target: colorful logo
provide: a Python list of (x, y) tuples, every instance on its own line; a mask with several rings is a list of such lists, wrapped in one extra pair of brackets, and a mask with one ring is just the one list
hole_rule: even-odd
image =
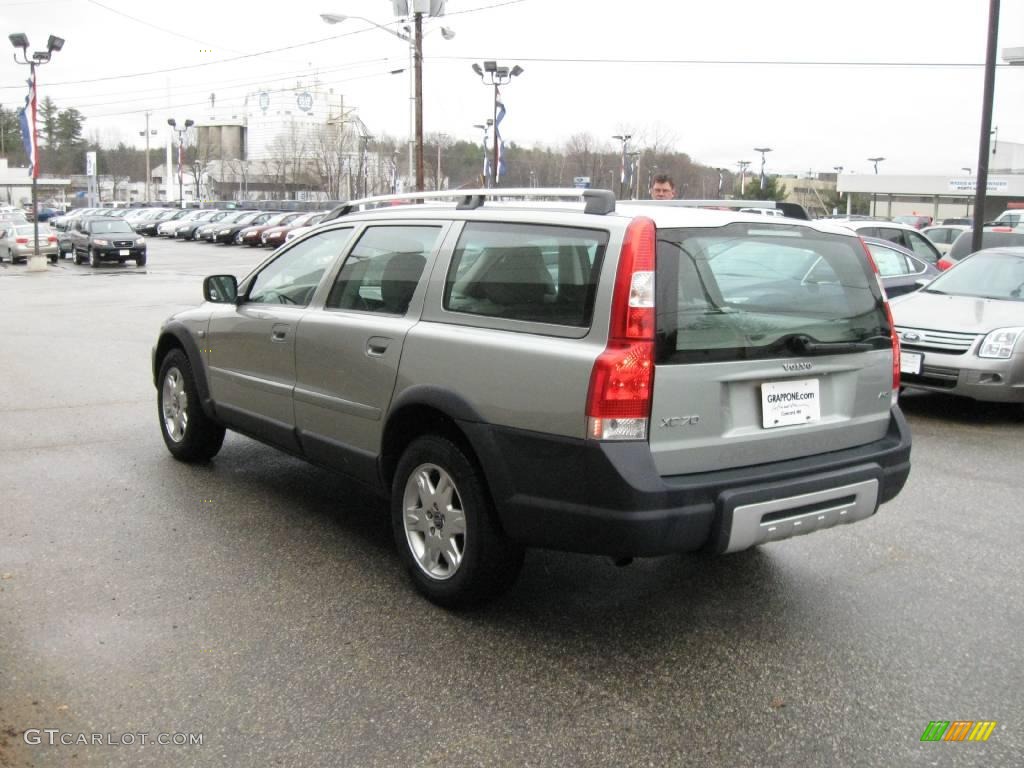
[(974, 741), (983, 742), (988, 740), (997, 725), (997, 721), (931, 721), (925, 729), (919, 741)]

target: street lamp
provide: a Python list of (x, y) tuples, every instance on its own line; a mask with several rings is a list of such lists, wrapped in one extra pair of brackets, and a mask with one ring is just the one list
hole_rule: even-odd
[(146, 147), (146, 178), (145, 193), (147, 202), (151, 200), (151, 181), (150, 158), (150, 135), (155, 135), (158, 133), (156, 129), (149, 129), (149, 120), (152, 112), (145, 112), (146, 126), (145, 132), (139, 132), (139, 135), (145, 137)]
[(482, 131), (483, 163), (481, 177), (483, 180), (483, 185), (486, 186), (489, 180), (487, 171), (488, 139), (489, 130), (493, 123), (493, 118), (488, 118), (484, 124), (474, 124), (474, 127)]
[(179, 199), (181, 208), (185, 208), (185, 203), (183, 195), (183, 147), (184, 135), (191, 126), (194, 125), (194, 121), (190, 119), (186, 119), (182, 128), (178, 128), (174, 118), (168, 118), (167, 123), (178, 135), (178, 168), (179, 190)]
[(621, 162), (619, 198), (624, 200), (624, 188), (626, 177), (626, 164), (628, 141), (632, 138), (631, 134), (621, 134), (617, 135), (613, 135), (612, 138), (621, 141), (622, 147)]
[(480, 77), (483, 84), (493, 86), (494, 95), (493, 116), (494, 131), (493, 136), (493, 150), (490, 186), (494, 187), (498, 186), (499, 142), (500, 136), (498, 108), (500, 101), (499, 86), (510, 83), (513, 78), (522, 74), (524, 70), (518, 65), (514, 65), (510, 68), (506, 66), (499, 66), (496, 61), (484, 61), (482, 69), (480, 64), (476, 63), (472, 65), (473, 71)]
[(767, 183), (765, 174), (766, 154), (769, 152), (774, 151), (769, 147), (761, 147), (759, 148), (752, 148), (757, 152), (761, 153), (760, 189), (763, 191), (766, 190)]
[(37, 186), (40, 164), (36, 119), (37, 89), (36, 68), (50, 61), (53, 52), (60, 51), (65, 43), (65, 39), (49, 34), (46, 51), (36, 51), (30, 57), (28, 53), (29, 41), (25, 33), (13, 33), (8, 36), (13, 48), (21, 48), (23, 61), (19, 61), (17, 52), (14, 56), (14, 62), (30, 66), (29, 95), (26, 103), (28, 131), (30, 135), (30, 160), (32, 180), (32, 200), (34, 243), (33, 254), (30, 258), (28, 267), (30, 271), (43, 271), (46, 267), (45, 260), (39, 253), (38, 215), (39, 215)]
[[(338, 24), (350, 18), (360, 20), (386, 32), (409, 44), (410, 48), (410, 133), (408, 177), (412, 179), (414, 171), (414, 160), (413, 155), (415, 146), (415, 165), (416, 191), (424, 191), (423, 132), (422, 97), (422, 12), (417, 11), (413, 14), (414, 20), (414, 30), (411, 35), (408, 25), (404, 26), (405, 32), (400, 32), (361, 16), (342, 14), (320, 14), (321, 19), (327, 24)], [(444, 40), (452, 40), (456, 33), (447, 27), (442, 27), (440, 31)]]
[[(874, 164), (874, 172), (877, 177), (878, 173), (878, 164), (887, 159), (884, 157), (876, 157), (867, 159)], [(877, 192), (872, 192), (872, 207), (871, 214), (873, 217), (877, 215)]]

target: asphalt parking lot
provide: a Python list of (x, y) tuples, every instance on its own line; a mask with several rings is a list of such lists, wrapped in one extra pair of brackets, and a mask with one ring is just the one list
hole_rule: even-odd
[[(905, 492), (867, 521), (724, 558), (666, 557), (617, 568), (606, 559), (536, 551), (529, 553), (522, 578), (507, 596), (480, 611), (448, 613), (415, 596), (399, 569), (383, 504), (327, 473), (235, 434), (207, 467), (186, 466), (169, 457), (158, 432), (149, 354), (159, 323), (173, 311), (200, 302), (202, 276), (218, 272), (245, 274), (266, 251), (151, 240), (148, 267), (74, 266), (66, 260), (42, 273), (0, 265), (4, 333), (0, 340), (0, 766), (803, 766), (1016, 765), (1024, 752), (1024, 613), (1021, 602), (1024, 410), (911, 394), (902, 400), (914, 434), (913, 469)], [(997, 721), (987, 743), (921, 743), (923, 730), (931, 720)], [(202, 744), (153, 744), (159, 735), (201, 737)]]

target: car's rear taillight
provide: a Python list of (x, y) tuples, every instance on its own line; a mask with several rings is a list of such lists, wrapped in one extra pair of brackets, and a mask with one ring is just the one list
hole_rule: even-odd
[(883, 287), (879, 270), (865, 242), (861, 239), (864, 250), (876, 278), (883, 298), (883, 304), (890, 331), (892, 350), (892, 383), (891, 402), (893, 406), (897, 403), (900, 384), (900, 345), (899, 340), (890, 306)]
[(53, 243), (57, 242), (57, 236), (52, 234), (47, 237), (47, 241), (50, 243)]
[(27, 245), (28, 243), (28, 238), (26, 237), (17, 237), (15, 241), (17, 245), (18, 244), (23, 245)]
[(608, 343), (593, 365), (586, 407), (588, 438), (601, 440), (643, 440), (647, 438), (654, 376), (655, 287), (655, 226), (653, 220), (639, 216), (628, 225), (624, 238), (613, 291)]
[(953, 266), (955, 262), (945, 257), (939, 259), (936, 263), (936, 267), (941, 271), (947, 270)]

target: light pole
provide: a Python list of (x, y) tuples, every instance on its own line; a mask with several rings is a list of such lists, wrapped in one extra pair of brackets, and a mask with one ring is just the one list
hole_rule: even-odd
[(632, 138), (631, 134), (622, 134), (618, 135), (613, 135), (612, 138), (620, 141), (622, 146), (621, 157), (621, 161), (619, 197), (621, 200), (624, 196), (624, 189), (626, 177), (626, 164), (628, 141)]
[(751, 165), (751, 161), (737, 161), (737, 165), (740, 170), (740, 179), (741, 185), (740, 194), (741, 200), (745, 192), (745, 173), (747, 168)]
[(151, 181), (150, 158), (150, 135), (156, 135), (158, 130), (149, 128), (149, 123), (151, 112), (145, 112), (146, 126), (146, 130), (138, 134), (145, 137), (146, 149), (146, 178), (145, 193), (147, 202), (151, 200)]
[(23, 61), (19, 61), (17, 53), (14, 54), (14, 62), (30, 66), (29, 93), (25, 109), (31, 111), (25, 114), (26, 119), (23, 125), (29, 135), (31, 151), (29, 159), (31, 164), (32, 184), (32, 199), (34, 242), (33, 254), (29, 260), (29, 271), (43, 271), (46, 267), (45, 260), (39, 253), (38, 234), (38, 195), (37, 186), (40, 164), (36, 118), (37, 92), (36, 68), (50, 61), (53, 52), (60, 51), (65, 43), (64, 39), (51, 35), (48, 38), (46, 51), (36, 51), (30, 57), (28, 53), (29, 41), (25, 33), (13, 33), (8, 36), (13, 48), (21, 48)]
[(437, 134), (437, 156), (435, 189), (439, 191), (441, 190), (442, 171), (441, 167), (442, 153), (442, 144), (443, 140), (448, 139), (448, 134)]
[(488, 152), (488, 140), (489, 130), (493, 123), (493, 118), (488, 118), (484, 124), (474, 124), (474, 127), (482, 131), (483, 164), (482, 168), (481, 177), (483, 180), (483, 186), (487, 186), (489, 182), (489, 175), (487, 171), (488, 164), (487, 160)]
[[(325, 23), (334, 24), (340, 23), (349, 18), (360, 20), (386, 32), (407, 43), (410, 48), (410, 132), (408, 176), (411, 180), (415, 171), (416, 183), (416, 191), (424, 191), (423, 164), (422, 68), (422, 12), (416, 11), (413, 15), (413, 29), (411, 35), (409, 25), (404, 26), (405, 32), (399, 32), (361, 16), (342, 14), (319, 14)], [(454, 38), (455, 32), (446, 26), (440, 29), (443, 39), (450, 40)]]
[(178, 128), (174, 118), (168, 118), (167, 123), (178, 135), (178, 167), (179, 195), (180, 207), (185, 209), (185, 203), (183, 195), (183, 147), (184, 135), (187, 131), (195, 122), (190, 119), (185, 119), (184, 127)]
[(483, 84), (493, 86), (494, 97), (493, 112), (494, 133), (492, 138), (493, 146), (492, 164), (490, 176), (490, 186), (497, 187), (499, 178), (499, 149), (500, 131), (499, 124), (501, 118), (498, 113), (499, 104), (502, 104), (502, 117), (504, 113), (504, 107), (500, 99), (499, 86), (510, 83), (513, 78), (522, 74), (524, 70), (518, 65), (514, 65), (510, 68), (506, 66), (498, 66), (497, 61), (484, 61), (482, 67), (477, 63), (472, 64), (473, 71), (480, 77)]
[(767, 182), (765, 173), (766, 157), (766, 153), (773, 151), (771, 147), (762, 147), (758, 148), (754, 148), (754, 151), (761, 153), (760, 191), (765, 191), (767, 187)]
[[(867, 159), (874, 164), (874, 172), (877, 177), (879, 172), (878, 168), (878, 164), (887, 159), (884, 157), (876, 157)], [(872, 192), (872, 208), (871, 213), (872, 217), (877, 216), (877, 192)]]
[(359, 177), (361, 184), (361, 197), (367, 197), (367, 168), (365, 160), (366, 156), (367, 146), (370, 141), (374, 140), (375, 137), (370, 135), (360, 135), (360, 154)]

